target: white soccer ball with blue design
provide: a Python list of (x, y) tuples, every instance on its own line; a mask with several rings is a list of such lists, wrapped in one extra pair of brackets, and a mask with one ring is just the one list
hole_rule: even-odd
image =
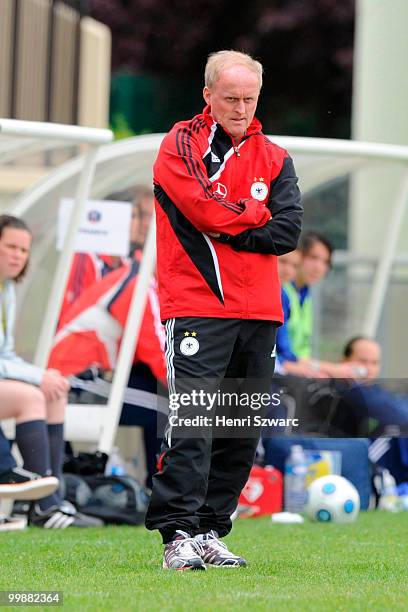
[(305, 512), (311, 520), (321, 522), (350, 523), (356, 520), (360, 509), (360, 498), (357, 490), (352, 483), (342, 476), (334, 475), (319, 477), (308, 488)]

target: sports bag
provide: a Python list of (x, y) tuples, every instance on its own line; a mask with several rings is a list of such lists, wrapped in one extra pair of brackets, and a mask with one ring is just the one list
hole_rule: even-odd
[(137, 480), (128, 475), (118, 476), (109, 476), (99, 475), (82, 477), (77, 475), (64, 474), (66, 498), (76, 506), (78, 510), (88, 515), (100, 518), (107, 524), (117, 524), (138, 525), (143, 524), (149, 500), (148, 493)]

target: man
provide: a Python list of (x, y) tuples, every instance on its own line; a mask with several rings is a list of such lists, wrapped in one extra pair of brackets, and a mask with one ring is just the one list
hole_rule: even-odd
[(344, 361), (358, 366), (361, 370), (362, 383), (357, 382), (351, 388), (344, 391), (341, 396), (338, 419), (344, 430), (354, 435), (369, 425), (372, 441), (369, 450), (369, 457), (371, 461), (389, 470), (399, 484), (408, 480), (408, 438), (401, 436), (406, 436), (408, 432), (408, 394), (394, 393), (382, 387), (378, 380), (381, 368), (381, 347), (374, 339), (363, 336), (356, 336), (347, 342), (344, 348), (343, 357)]
[[(350, 425), (361, 429), (361, 422), (367, 427), (367, 420), (372, 434), (378, 436), (401, 432), (408, 433), (408, 399), (407, 395), (396, 394), (381, 386), (378, 382), (381, 366), (381, 347), (374, 339), (363, 336), (355, 336), (344, 346), (343, 359), (344, 363), (351, 363), (356, 371), (356, 381), (341, 393), (342, 400), (340, 412)], [(383, 445), (382, 439), (379, 445)]]
[[(276, 256), (295, 249), (301, 226), (302, 208), (293, 163), (287, 152), (269, 141), (263, 134), (255, 113), (262, 83), (262, 65), (247, 55), (233, 51), (221, 51), (210, 55), (206, 67), (203, 95), (207, 105), (202, 114), (175, 125), (163, 141), (154, 168), (157, 227), (158, 274), (161, 317), (166, 323), (166, 357), (170, 395), (188, 390), (188, 380), (235, 378), (272, 378), (276, 329), (283, 321)], [(153, 480), (153, 491), (146, 519), (147, 529), (159, 529), (165, 546), (163, 567), (174, 569), (205, 569), (206, 565), (237, 567), (247, 564), (244, 559), (230, 552), (219, 538), (228, 534), (231, 528), (230, 516), (236, 508), (239, 495), (247, 480), (258, 442), (257, 438), (212, 438), (204, 435), (177, 437), (170, 418), (158, 471)], [(178, 417), (184, 416), (180, 407)]]
[(349, 340), (344, 347), (343, 352), (343, 362), (350, 363), (350, 362), (361, 367), (361, 376), (368, 381), (373, 381), (379, 378), (381, 367), (381, 348), (378, 342), (371, 338), (363, 336), (356, 336)]

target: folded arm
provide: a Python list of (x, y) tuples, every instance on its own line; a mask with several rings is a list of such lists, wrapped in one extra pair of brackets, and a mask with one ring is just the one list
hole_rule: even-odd
[(191, 132), (186, 128), (177, 130), (175, 134), (171, 132), (164, 140), (154, 170), (156, 191), (163, 191), (188, 220), (192, 223), (197, 230), (207, 233), (226, 233), (233, 236), (250, 228), (262, 227), (271, 217), (270, 209), (256, 199), (241, 199), (237, 201), (231, 201), (222, 198), (214, 192), (212, 183), (208, 179), (205, 167), (199, 149)]
[(234, 250), (277, 255), (282, 255), (295, 249), (300, 233), (303, 214), (300, 191), (297, 185), (298, 181), (292, 160), (288, 155), (284, 161), (280, 174), (271, 184), (271, 188), (268, 206), (273, 216), (262, 228), (248, 229), (234, 236), (228, 235), (221, 235), (219, 239), (223, 242), (228, 242)]

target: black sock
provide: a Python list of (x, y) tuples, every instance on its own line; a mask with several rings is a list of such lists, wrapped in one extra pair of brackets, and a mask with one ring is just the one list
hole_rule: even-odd
[[(58, 424), (47, 424), (50, 456), (50, 463), (52, 474), (58, 478), (61, 483), (62, 473), (62, 467), (64, 451), (63, 428), (63, 422)], [(60, 490), (56, 492), (61, 500)]]
[[(16, 429), (16, 442), (24, 462), (24, 466), (27, 470), (32, 471), (42, 476), (47, 476), (51, 474), (49, 444), (46, 424), (44, 420), (36, 420), (17, 424)], [(53, 505), (58, 505), (59, 501), (57, 495), (53, 494), (42, 499), (38, 502), (42, 510), (46, 510)]]

